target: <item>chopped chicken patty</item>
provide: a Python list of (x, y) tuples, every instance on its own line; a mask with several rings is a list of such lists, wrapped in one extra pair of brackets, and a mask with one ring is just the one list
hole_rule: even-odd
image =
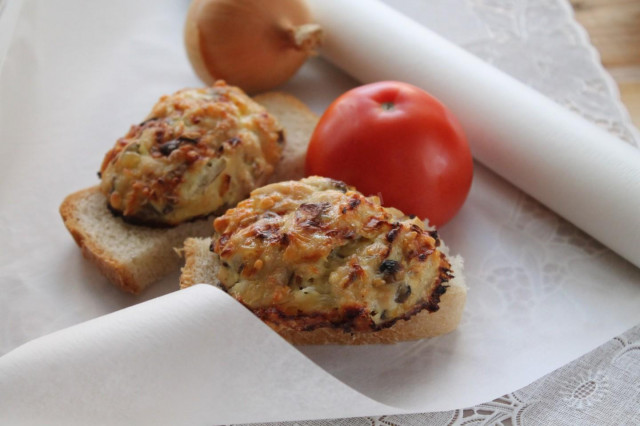
[(161, 98), (144, 121), (130, 129), (105, 156), (100, 172), (102, 180), (101, 191), (107, 196), (110, 209), (130, 222), (158, 226), (173, 226), (192, 219), (208, 215), (235, 204), (246, 197), (251, 190), (263, 184), (272, 173), (281, 155), (284, 142), (284, 132), (273, 116), (239, 89), (218, 81), (213, 87), (198, 89), (185, 89)]
[(341, 182), (321, 177), (311, 177), (298, 181), (290, 181), (268, 185), (253, 191), (250, 197), (214, 221), (215, 233), (211, 249), (220, 260), (219, 285), (263, 319), (288, 325), (298, 330), (312, 330), (319, 327), (337, 327), (349, 331), (368, 331), (386, 328), (423, 310), (437, 311), (440, 297), (446, 290), (446, 282), (451, 279), (450, 264), (440, 250), (436, 231), (426, 229), (422, 221), (405, 215), (397, 209), (381, 207), (378, 197), (367, 197)]

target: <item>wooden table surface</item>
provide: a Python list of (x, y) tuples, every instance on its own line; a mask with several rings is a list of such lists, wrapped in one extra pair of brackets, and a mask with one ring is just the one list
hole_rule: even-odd
[(636, 127), (640, 128), (640, 0), (571, 0), (577, 20), (585, 27), (593, 44), (599, 52), (603, 64), (616, 81), (620, 90), (621, 98), (628, 110)]

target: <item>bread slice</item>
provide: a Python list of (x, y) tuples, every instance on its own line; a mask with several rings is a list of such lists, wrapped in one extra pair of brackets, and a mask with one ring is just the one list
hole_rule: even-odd
[[(354, 333), (346, 332), (341, 329), (331, 328), (318, 328), (311, 331), (301, 331), (289, 328), (281, 324), (265, 321), (269, 326), (292, 344), (369, 344), (382, 343), (386, 344), (431, 337), (447, 333), (456, 329), (461, 319), (466, 299), (467, 290), (462, 273), (463, 264), (461, 256), (448, 256), (455, 277), (448, 282), (449, 286), (444, 294), (440, 297), (439, 310), (432, 313), (424, 310), (406, 320), (402, 319), (398, 321), (391, 327), (378, 331)], [(184, 251), (186, 259), (186, 263), (182, 270), (180, 281), (181, 289), (197, 284), (203, 283), (215, 285), (218, 281), (217, 277), (219, 262), (210, 250), (211, 238), (190, 238), (185, 241)], [(447, 255), (447, 248), (443, 244), (439, 249)]]
[(99, 270), (112, 282), (128, 292), (139, 293), (149, 284), (178, 269), (182, 261), (172, 248), (181, 246), (186, 238), (192, 236), (208, 236), (212, 231), (211, 220), (203, 219), (191, 222), (172, 228), (152, 228), (128, 224), (108, 211), (106, 197), (100, 192), (99, 187), (95, 186), (77, 192), (67, 197), (61, 205), (60, 210), (64, 223), (87, 259), (96, 264)]
[(284, 126), (286, 134), (286, 143), (280, 160), (273, 174), (268, 181), (269, 183), (301, 179), (304, 175), (304, 164), (308, 143), (319, 118), (303, 103), (293, 96), (280, 92), (271, 92), (255, 96), (254, 100), (264, 106)]
[[(60, 206), (60, 212), (64, 223), (87, 259), (95, 264), (101, 272), (113, 283), (128, 292), (136, 294), (144, 290), (147, 286), (179, 268), (183, 260), (176, 251), (187, 237), (204, 237), (213, 234), (212, 219), (203, 219), (185, 223), (173, 228), (158, 229), (128, 224), (121, 219), (112, 215), (107, 208), (107, 198), (94, 186), (69, 195)], [(286, 143), (283, 155), (270, 182), (275, 182), (286, 179), (297, 179), (303, 176), (304, 157), (310, 136), (319, 118), (296, 98), (284, 93), (271, 92), (257, 96), (255, 100), (265, 106), (279, 121), (285, 129)]]

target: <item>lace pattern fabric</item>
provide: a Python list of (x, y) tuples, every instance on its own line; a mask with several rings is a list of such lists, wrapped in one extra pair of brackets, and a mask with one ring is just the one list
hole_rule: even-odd
[[(387, 2), (457, 44), (636, 147), (640, 145), (640, 137), (620, 99), (617, 87), (600, 63), (598, 54), (589, 41), (585, 30), (574, 20), (570, 4), (565, 0), (407, 0), (400, 2)], [(315, 426), (326, 425), (357, 426), (470, 425), (474, 424), (503, 425), (588, 425), (605, 425), (640, 424), (640, 324), (595, 350), (522, 389), (481, 405), (446, 412), (319, 421), (276, 423), (282, 426)], [(511, 215), (500, 238), (527, 238), (542, 247), (551, 247), (565, 254), (560, 261), (545, 250), (531, 250), (522, 254), (523, 263), (506, 264), (502, 261), (485, 260), (483, 276), (473, 277), (493, 284), (498, 290), (495, 295), (502, 299), (496, 306), (516, 309), (519, 303), (532, 304), (538, 299), (557, 296), (562, 290), (562, 281), (574, 279), (575, 269), (569, 265), (586, 265), (593, 259), (608, 255), (608, 249), (525, 194), (519, 193)], [(504, 259), (497, 247), (494, 257)]]

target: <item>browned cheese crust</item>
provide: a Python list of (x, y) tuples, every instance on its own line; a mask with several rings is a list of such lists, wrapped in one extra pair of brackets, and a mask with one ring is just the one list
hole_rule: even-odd
[(350, 332), (337, 328), (326, 327), (302, 332), (282, 324), (265, 321), (271, 328), (292, 344), (350, 344), (354, 345), (367, 344), (386, 344), (432, 337), (448, 333), (456, 329), (461, 319), (466, 299), (466, 288), (459, 286), (450, 286), (445, 294), (441, 296), (437, 311), (433, 312), (424, 310), (407, 319), (400, 319), (388, 328), (376, 331)]
[[(369, 344), (382, 343), (386, 344), (435, 336), (454, 331), (461, 320), (466, 300), (466, 287), (460, 282), (461, 259), (457, 256), (452, 259), (455, 263), (456, 278), (450, 282), (451, 286), (447, 290), (440, 298), (439, 308), (435, 313), (424, 310), (406, 320), (402, 318), (390, 327), (377, 331), (365, 331), (361, 332), (347, 331), (341, 328), (329, 327), (318, 328), (310, 331), (301, 331), (284, 324), (265, 321), (270, 327), (288, 341), (294, 344)], [(186, 261), (180, 280), (182, 289), (200, 283), (214, 284), (218, 282), (217, 275), (221, 265), (217, 256), (210, 251), (211, 238), (191, 238), (186, 240), (184, 250)]]
[(105, 156), (100, 171), (102, 181), (101, 188), (113, 212), (133, 223), (160, 226), (174, 226), (185, 221), (208, 215), (225, 206), (231, 206), (247, 196), (251, 190), (265, 183), (279, 161), (284, 143), (284, 130), (273, 116), (239, 89), (220, 81), (210, 87), (197, 89), (186, 89), (161, 97), (144, 121), (131, 127), (128, 133), (117, 141), (115, 145)]
[[(400, 321), (438, 311), (441, 297), (447, 290), (449, 280), (453, 277), (448, 259), (438, 248), (440, 242), (435, 231), (427, 230), (419, 219), (406, 216), (396, 209), (382, 207), (376, 197), (367, 197), (340, 182), (317, 176), (298, 181), (283, 182), (266, 186), (252, 192), (251, 197), (214, 221), (215, 234), (211, 247), (214, 262), (219, 266), (215, 275), (216, 283), (280, 333), (286, 335), (288, 329), (292, 336), (321, 336), (329, 330), (340, 330), (347, 340), (354, 340), (353, 334), (381, 333)], [(186, 271), (191, 269), (188, 255)], [(182, 279), (182, 285), (188, 285), (188, 279)]]

